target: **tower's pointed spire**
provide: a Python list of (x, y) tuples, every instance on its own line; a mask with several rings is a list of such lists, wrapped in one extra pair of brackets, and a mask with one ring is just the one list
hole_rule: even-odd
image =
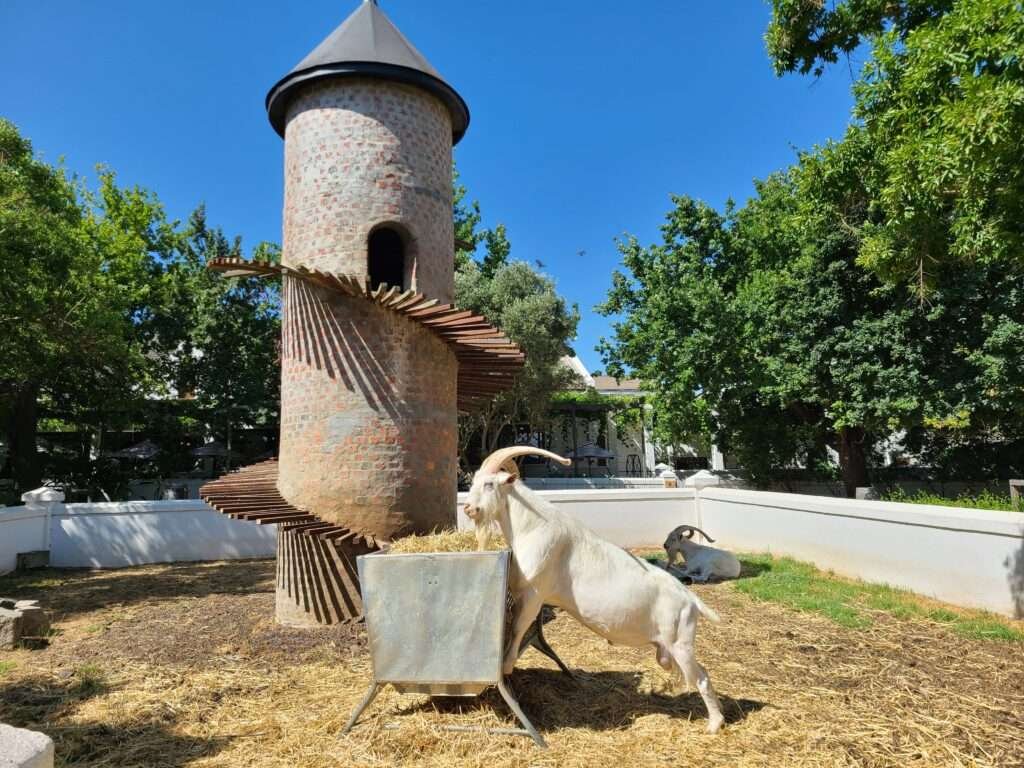
[(266, 104), (271, 124), (280, 135), (284, 135), (287, 105), (294, 90), (303, 84), (321, 79), (351, 76), (372, 77), (402, 82), (421, 87), (439, 97), (451, 113), (454, 144), (460, 140), (468, 125), (469, 115), (466, 103), (404, 36), (381, 10), (375, 0), (364, 0), (357, 9), (268, 93)]

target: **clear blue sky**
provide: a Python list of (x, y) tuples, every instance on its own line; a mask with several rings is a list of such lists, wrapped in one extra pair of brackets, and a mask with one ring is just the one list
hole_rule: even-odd
[[(752, 193), (752, 181), (792, 162), (795, 151), (843, 134), (850, 110), (850, 68), (840, 64), (821, 79), (773, 76), (762, 41), (770, 7), (759, 0), (650, 0), (644, 3), (603, 0), (381, 0), (381, 7), (468, 102), (472, 116), (469, 132), (456, 150), (456, 162), (473, 198), (481, 200), (486, 224), (506, 223), (515, 257), (543, 262), (565, 296), (579, 304), (583, 317), (575, 348), (591, 369), (602, 366), (593, 346), (610, 326), (592, 308), (603, 298), (618, 259), (613, 239), (626, 231), (654, 242), (673, 193), (693, 195), (718, 206), (730, 197), (742, 202)], [(111, 166), (124, 184), (138, 184), (157, 192), (173, 217), (184, 218), (200, 200), (207, 204), (211, 221), (250, 246), (263, 239), (279, 241), (282, 200), (282, 145), (265, 118), (265, 92), (354, 9), (357, 0), (140, 2), (136, 0), (0, 0), (0, 114), (14, 121), (48, 161), (63, 156), (69, 168), (92, 179), (96, 162)]]

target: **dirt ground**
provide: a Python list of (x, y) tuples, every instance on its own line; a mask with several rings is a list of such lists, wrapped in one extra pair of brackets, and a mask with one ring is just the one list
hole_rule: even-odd
[(463, 704), (384, 692), (350, 736), (338, 735), (371, 678), (364, 633), (359, 625), (307, 631), (274, 626), (272, 561), (150, 566), (107, 572), (45, 572), (17, 580), (0, 579), (3, 596), (39, 598), (55, 618), (57, 632), (47, 648), (0, 653), (0, 721), (44, 731), (55, 738), (59, 765), (172, 767), (189, 765), (240, 768), (244, 766), (656, 766), (1024, 766), (1024, 649), (1018, 644), (961, 638), (940, 624), (879, 614), (868, 629), (845, 629), (822, 617), (754, 601), (725, 584), (695, 588), (725, 619), (720, 625), (701, 622), (697, 650), (722, 698), (729, 725), (716, 737), (705, 733), (706, 713), (696, 692), (676, 692), (674, 681), (656, 665), (651, 649), (613, 648), (562, 613), (545, 628), (549, 641), (578, 676), (574, 683), (534, 650), (525, 653), (512, 679), (512, 689), (551, 747), (542, 751), (523, 737), (445, 732), (439, 724), (511, 726), (511, 716), (494, 690)]

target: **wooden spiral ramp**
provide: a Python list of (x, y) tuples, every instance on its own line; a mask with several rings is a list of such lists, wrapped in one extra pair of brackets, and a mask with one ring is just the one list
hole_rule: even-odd
[(303, 267), (293, 268), (271, 263), (225, 258), (211, 260), (207, 268), (233, 276), (292, 276), (341, 295), (366, 299), (422, 325), (439, 337), (452, 349), (458, 361), (457, 398), (459, 411), (470, 411), (511, 387), (515, 377), (525, 363), (525, 356), (521, 349), (482, 316), (409, 290), (405, 291), (384, 284), (374, 289), (368, 283), (350, 275), (336, 275)]
[(362, 613), (355, 557), (386, 548), (386, 543), (343, 527), (320, 521), (315, 516), (288, 503), (277, 490), (278, 461), (272, 460), (236, 470), (200, 488), (200, 497), (216, 510), (234, 519), (251, 521), (260, 524), (276, 524), (278, 532), (277, 585), (277, 613), (279, 621), (290, 624), (289, 617), (295, 615), (295, 624), (307, 625), (309, 621), (298, 618), (311, 614), (320, 625), (358, 619)]
[[(389, 543), (365, 533), (320, 520), (314, 513), (292, 506), (277, 489), (278, 465), (275, 459), (240, 469), (202, 486), (199, 496), (218, 511), (234, 519), (277, 525), (276, 617), (279, 622), (296, 626), (313, 626), (360, 619), (362, 608), (355, 557), (388, 548)], [(452, 350), (458, 362), (457, 405), (460, 411), (470, 411), (512, 386), (515, 376), (526, 362), (522, 350), (480, 315), (426, 297), (422, 294), (382, 285), (376, 288), (351, 276), (238, 259), (215, 259), (207, 267), (230, 276), (284, 276), (305, 281), (328, 291), (373, 302), (424, 326), (443, 340)]]

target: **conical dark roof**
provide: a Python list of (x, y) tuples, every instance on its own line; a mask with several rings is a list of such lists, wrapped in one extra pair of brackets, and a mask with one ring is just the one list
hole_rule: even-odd
[(319, 79), (356, 76), (373, 77), (406, 83), (424, 88), (441, 99), (451, 114), (453, 129), (453, 145), (460, 140), (468, 127), (469, 117), (468, 107), (458, 94), (411, 44), (379, 8), (374, 0), (365, 0), (358, 9), (271, 89), (266, 98), (266, 106), (272, 127), (283, 137), (288, 103), (295, 90), (302, 85)]

